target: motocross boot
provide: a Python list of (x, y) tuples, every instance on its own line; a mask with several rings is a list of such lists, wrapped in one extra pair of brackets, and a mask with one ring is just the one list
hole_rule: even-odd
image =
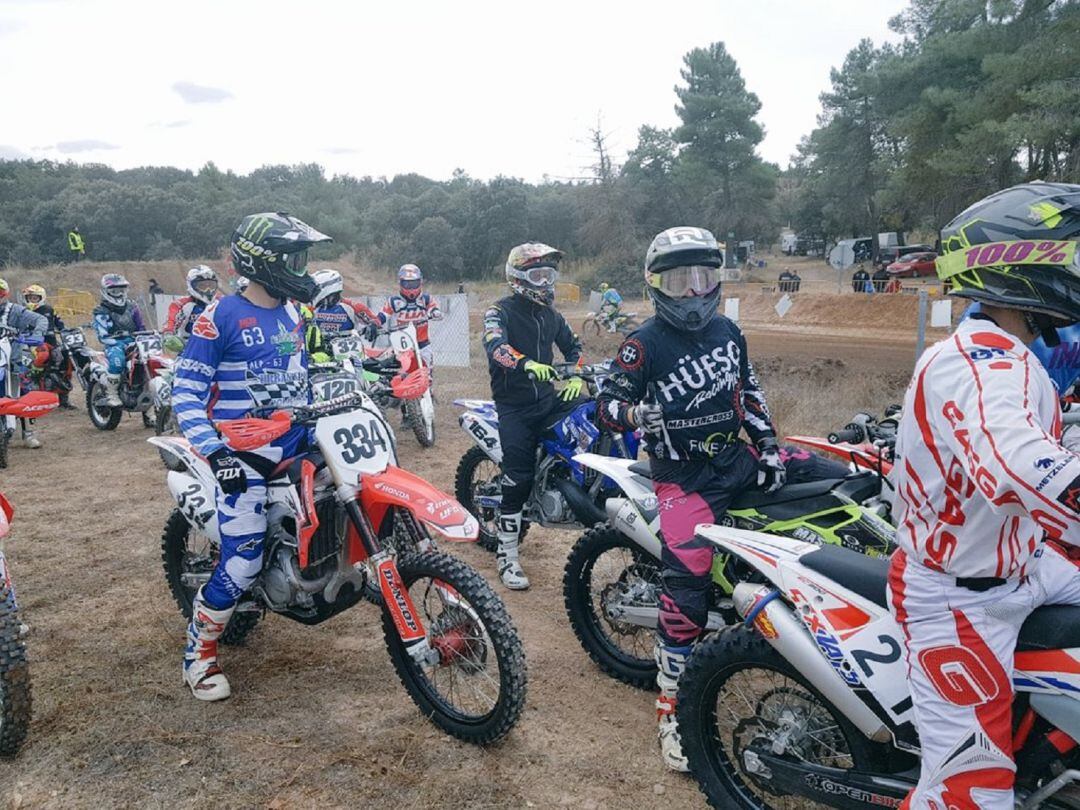
[(41, 441), (37, 438), (32, 430), (25, 429), (22, 433), (21, 442), (22, 446), (31, 449), (38, 449), (42, 447)]
[(183, 677), (196, 699), (207, 701), (216, 701), (228, 698), (231, 693), (230, 685), (217, 660), (217, 643), (236, 607), (234, 606), (221, 610), (212, 609), (203, 599), (201, 588), (193, 601), (193, 614), (187, 630), (187, 643), (184, 654)]
[(659, 691), (656, 703), (658, 723), (658, 734), (662, 758), (667, 767), (678, 772), (689, 772), (688, 762), (683, 752), (675, 714), (679, 678), (684, 670), (693, 646), (669, 646), (657, 643), (653, 651), (658, 668), (657, 683)]
[(522, 515), (520, 511), (513, 514), (499, 516), (497, 564), (500, 577), (504, 585), (511, 590), (527, 590), (530, 584), (519, 562), (519, 543)]
[(105, 377), (105, 386), (104, 384), (105, 399), (104, 403), (106, 407), (113, 408), (117, 408), (122, 407), (122, 402), (119, 397), (120, 375), (108, 374)]
[(58, 393), (59, 405), (60, 408), (66, 410), (74, 410), (75, 408), (70, 401), (70, 396), (69, 392)]

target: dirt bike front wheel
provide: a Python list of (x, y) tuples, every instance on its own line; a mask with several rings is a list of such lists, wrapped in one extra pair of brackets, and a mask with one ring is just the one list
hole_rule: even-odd
[[(207, 580), (212, 573), (219, 559), (219, 549), (203, 534), (192, 527), (179, 509), (174, 509), (169, 517), (162, 535), (162, 562), (167, 584), (183, 616), (187, 619), (191, 618), (194, 597), (200, 587), (195, 580)], [(220, 639), (222, 643), (229, 645), (241, 645), (261, 619), (261, 613), (250, 611), (235, 611)]]
[(517, 724), (526, 699), (527, 671), (522, 643), (501, 599), (477, 572), (461, 561), (442, 553), (424, 553), (400, 557), (396, 567), (426, 630), (428, 645), (440, 655), (437, 664), (420, 664), (410, 654), (399, 635), (389, 610), (383, 606), (383, 623), (387, 651), (403, 685), (424, 716), (451, 736), (481, 746), (500, 740)]
[(796, 668), (759, 637), (741, 627), (722, 632), (697, 645), (679, 682), (677, 720), (683, 748), (693, 774), (712, 808), (752, 810), (806, 806), (804, 799), (778, 794), (768, 780), (744, 771), (746, 749), (762, 747), (807, 764), (868, 772), (880, 771), (885, 763), (884, 750), (867, 739), (809, 684)]
[(25, 647), (21, 638), (21, 624), (13, 594), (6, 583), (0, 581), (0, 757), (13, 757), (18, 751), (26, 737), (31, 719), (32, 711), (30, 676)]
[(115, 430), (119, 424), (123, 413), (122, 408), (95, 405), (95, 401), (99, 401), (105, 397), (103, 386), (98, 382), (93, 382), (87, 390), (86, 395), (87, 412), (94, 427), (103, 431)]
[(584, 319), (582, 326), (582, 333), (588, 335), (594, 336), (599, 336), (601, 330), (601, 326), (598, 320), (594, 317)]
[(435, 434), (434, 415), (429, 419), (424, 416), (420, 400), (408, 400), (404, 404), (406, 419), (420, 445), (425, 448), (431, 448), (435, 443)]

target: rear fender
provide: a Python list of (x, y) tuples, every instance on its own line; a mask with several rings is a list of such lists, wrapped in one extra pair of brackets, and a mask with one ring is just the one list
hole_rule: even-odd
[(197, 470), (199, 465), (205, 467), (205, 463), (195, 452), (188, 441), (182, 437), (164, 436), (156, 436), (146, 439), (149, 443), (175, 457), (191, 471)]
[(638, 502), (651, 497), (655, 503), (654, 493), (651, 481), (630, 471), (629, 467), (637, 461), (633, 459), (624, 459), (590, 453), (582, 453), (574, 456), (572, 460), (586, 467), (596, 470), (616, 483), (627, 496)]
[(652, 557), (659, 560), (661, 556), (661, 544), (658, 533), (659, 527), (658, 514), (654, 508), (651, 514), (651, 521), (646, 519), (650, 513), (643, 514), (629, 498), (612, 497), (607, 499), (605, 506), (610, 525), (633, 542)]
[(421, 522), (449, 541), (458, 542), (472, 542), (478, 538), (479, 526), (477, 520), (456, 501), (421, 478), (396, 466), (390, 466), (381, 473), (362, 476), (360, 498), (361, 504), (374, 525), (380, 525), (387, 509), (395, 505), (407, 509)]
[(459, 416), (459, 424), (482, 450), (497, 464), (501, 464), (502, 458), (502, 451), (497, 422), (490, 421), (471, 411), (467, 411)]
[(179, 509), (189, 524), (203, 532), (211, 541), (220, 544), (220, 533), (215, 498), (215, 491), (190, 473), (184, 472), (170, 471), (167, 476), (167, 485)]
[(719, 551), (737, 556), (786, 592), (783, 563), (796, 563), (801, 556), (820, 547), (816, 544), (799, 541), (790, 538), (737, 529), (713, 524), (698, 524), (695, 528), (696, 536), (716, 547)]

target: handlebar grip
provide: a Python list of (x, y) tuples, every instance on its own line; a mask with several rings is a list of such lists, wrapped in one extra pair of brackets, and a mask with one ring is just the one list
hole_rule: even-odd
[(861, 428), (849, 426), (827, 435), (828, 441), (833, 444), (848, 443), (859, 443), (863, 438), (863, 432)]

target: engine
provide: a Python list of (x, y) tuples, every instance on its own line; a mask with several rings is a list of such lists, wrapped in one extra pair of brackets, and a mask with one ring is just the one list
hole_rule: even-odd
[(541, 517), (541, 523), (547, 523), (560, 524), (570, 522), (574, 519), (572, 511), (565, 497), (558, 489), (550, 488), (542, 492), (537, 503)]
[(314, 606), (314, 596), (323, 590), (337, 571), (338, 555), (344, 533), (344, 515), (338, 514), (332, 496), (316, 502), (319, 525), (309, 544), (307, 566), (300, 569), (298, 555), (298, 543), (295, 514), (286, 504), (272, 502), (268, 515), (268, 548), (272, 558), (264, 568), (259, 584), (268, 602), (276, 609), (290, 607), (309, 608)]

